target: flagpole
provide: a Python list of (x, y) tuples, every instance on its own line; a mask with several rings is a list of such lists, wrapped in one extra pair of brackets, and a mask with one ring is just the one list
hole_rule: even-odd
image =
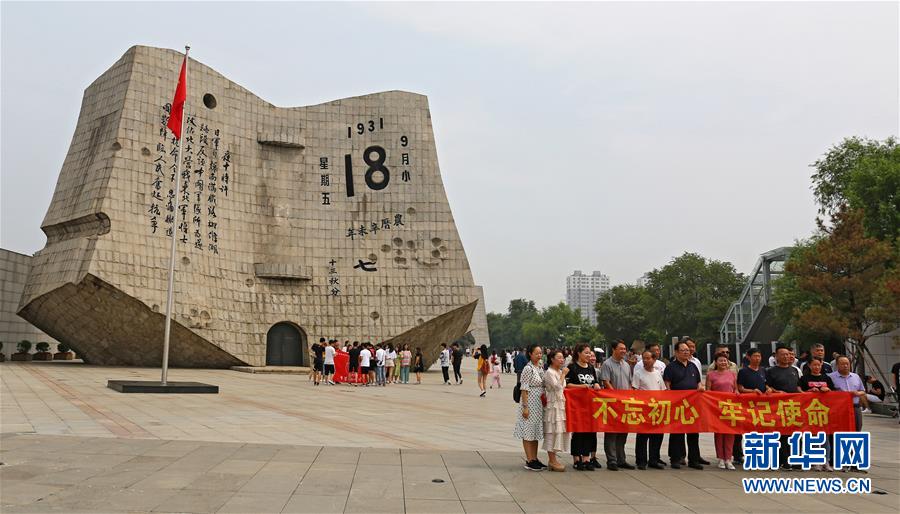
[[(183, 107), (181, 115), (182, 136), (178, 138), (178, 152), (177, 171), (175, 177), (175, 198), (171, 240), (170, 259), (168, 273), (168, 283), (166, 309), (165, 331), (164, 336), (161, 382), (163, 386), (167, 385), (167, 378), (171, 325), (172, 310), (174, 301), (174, 281), (176, 250), (176, 240), (177, 221), (179, 213), (181, 174), (183, 151), (183, 132), (185, 112)], [(185, 70), (185, 90), (187, 75), (189, 46), (185, 46), (184, 66)], [(185, 96), (185, 106), (188, 100)]]

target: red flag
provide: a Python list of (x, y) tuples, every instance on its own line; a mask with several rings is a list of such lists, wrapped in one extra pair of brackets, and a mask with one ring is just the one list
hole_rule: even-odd
[(173, 133), (176, 139), (180, 139), (182, 131), (182, 121), (184, 104), (186, 99), (186, 62), (187, 56), (185, 56), (181, 69), (180, 74), (175, 93), (167, 126)]

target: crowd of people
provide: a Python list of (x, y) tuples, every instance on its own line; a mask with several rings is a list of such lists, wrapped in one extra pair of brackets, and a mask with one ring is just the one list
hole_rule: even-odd
[[(415, 384), (421, 384), (427, 363), (420, 347), (411, 348), (408, 344), (396, 345), (389, 343), (374, 343), (368, 342), (327, 340), (321, 337), (319, 342), (312, 345), (309, 350), (309, 357), (313, 364), (310, 369), (309, 380), (316, 386), (321, 384), (335, 385), (335, 356), (339, 350), (349, 355), (347, 383), (354, 385), (369, 386), (386, 386), (390, 384), (410, 384), (410, 372), (415, 374)], [(462, 359), (466, 352), (456, 343), (449, 345), (442, 343), (439, 360), (445, 385), (451, 385), (450, 369), (452, 365), (455, 385), (463, 384), (462, 371)], [(480, 352), (476, 350), (477, 355), (487, 355), (486, 346), (482, 346)], [(484, 386), (486, 380), (479, 379), (479, 384)], [(482, 360), (478, 360), (481, 367)], [(499, 380), (496, 383), (499, 388)]]
[[(573, 349), (544, 349), (536, 344), (514, 352), (512, 363), (520, 392), (518, 413), (513, 436), (522, 440), (527, 470), (565, 471), (566, 467), (559, 459), (560, 453), (571, 453), (574, 470), (588, 471), (603, 468), (597, 456), (599, 433), (567, 433), (564, 388), (633, 390), (705, 390), (749, 394), (845, 391), (852, 393), (857, 432), (861, 430), (864, 410), (875, 395), (867, 392), (866, 381), (851, 371), (851, 361), (847, 356), (837, 355), (831, 363), (824, 361), (825, 350), (822, 344), (815, 344), (803, 361), (797, 359), (792, 348), (786, 345), (778, 346), (768, 367), (763, 366), (761, 352), (753, 347), (742, 357), (740, 366), (732, 360), (728, 345), (719, 345), (713, 362), (705, 369), (695, 354), (697, 344), (690, 338), (683, 338), (674, 345), (675, 356), (670, 362), (662, 358), (660, 344), (649, 344), (640, 352), (631, 352), (623, 341), (616, 341), (608, 360), (585, 344), (576, 345)], [(667, 451), (668, 463), (661, 458), (663, 434), (636, 434), (633, 452), (635, 464), (630, 464), (626, 450), (629, 433), (603, 433), (603, 456), (608, 470), (633, 469), (679, 469), (684, 467), (700, 470), (711, 463), (700, 456), (699, 433), (669, 434)], [(742, 465), (742, 436), (715, 433), (714, 438), (718, 469), (733, 470)], [(784, 470), (799, 468), (788, 464), (788, 435), (782, 435), (779, 463)], [(548, 465), (538, 459), (539, 441), (547, 453)], [(833, 471), (830, 465), (815, 468), (824, 471)]]

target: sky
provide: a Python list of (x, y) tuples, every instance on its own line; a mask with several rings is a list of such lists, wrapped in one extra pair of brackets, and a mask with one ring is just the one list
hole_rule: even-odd
[(190, 43), (192, 56), (277, 106), (311, 105), (350, 96), (399, 89), (428, 95), (444, 184), (476, 282), (484, 286), (488, 311), (504, 311), (512, 298), (529, 298), (542, 307), (565, 299), (565, 277), (576, 269), (606, 273), (614, 284), (629, 283), (687, 251), (731, 263), (747, 274), (760, 254), (812, 234), (817, 210), (810, 189), (811, 163), (843, 138), (856, 135), (879, 139), (898, 134), (898, 3), (456, 3), (18, 3), (0, 2), (0, 247), (30, 255), (44, 247), (45, 237), (40, 228), (75, 127), (84, 88), (135, 44), (179, 49)]

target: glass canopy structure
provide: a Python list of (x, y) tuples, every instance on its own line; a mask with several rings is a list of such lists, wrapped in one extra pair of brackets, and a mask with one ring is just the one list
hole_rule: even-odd
[(728, 344), (756, 342), (767, 343), (779, 338), (785, 327), (775, 319), (774, 310), (770, 304), (773, 290), (772, 283), (784, 273), (784, 265), (792, 249), (791, 247), (781, 247), (762, 254), (757, 262), (751, 275), (738, 300), (732, 304), (723, 320), (720, 330), (720, 342)]

